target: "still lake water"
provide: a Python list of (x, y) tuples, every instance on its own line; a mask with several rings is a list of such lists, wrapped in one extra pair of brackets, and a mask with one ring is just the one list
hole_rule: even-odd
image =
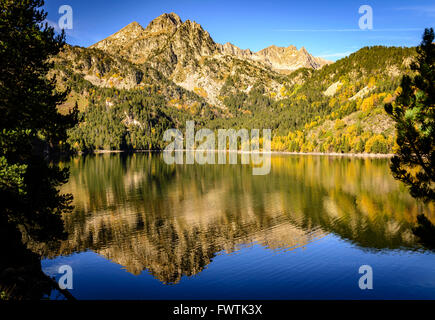
[[(70, 238), (57, 248), (47, 249), (42, 264), (44, 272), (59, 279), (58, 268), (68, 263), (73, 269), (73, 295), (79, 299), (416, 299), (435, 299), (435, 253), (419, 245), (411, 230), (417, 215), (424, 210), (435, 223), (435, 208), (418, 205), (407, 193), (406, 189), (391, 177), (387, 159), (360, 159), (320, 156), (272, 155), (270, 175), (254, 176), (249, 165), (165, 165), (161, 154), (108, 154), (76, 158), (70, 162), (71, 178), (62, 191), (74, 194), (74, 212), (63, 217)], [(373, 269), (373, 290), (361, 290), (358, 285), (360, 265), (370, 265)]]

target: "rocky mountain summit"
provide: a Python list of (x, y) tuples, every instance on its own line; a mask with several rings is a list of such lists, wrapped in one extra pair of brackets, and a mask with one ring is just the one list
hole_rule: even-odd
[(266, 66), (277, 72), (287, 74), (300, 68), (320, 69), (325, 65), (332, 63), (332, 62), (321, 58), (312, 56), (304, 47), (298, 50), (295, 46), (291, 45), (286, 48), (273, 45), (257, 52), (253, 52), (249, 49), (243, 50), (229, 43), (224, 44), (226, 45), (218, 45), (219, 50), (223, 54), (235, 56), (240, 59), (246, 59), (260, 62)]
[(273, 70), (280, 72), (287, 73), (303, 67), (307, 68), (318, 69), (322, 68), (323, 66), (331, 63), (331, 61), (326, 60), (319, 57), (315, 57), (310, 54), (304, 47), (298, 50), (295, 46), (292, 45), (287, 48), (279, 47), (273, 45), (260, 51), (256, 53), (254, 59), (258, 59), (264, 63), (269, 64)]
[(76, 150), (84, 152), (95, 150), (160, 150), (164, 147), (163, 132), (168, 128), (182, 128), (186, 121), (193, 119), (198, 125), (213, 129), (226, 128), (270, 128), (274, 131), (273, 150), (301, 152), (351, 152), (386, 153), (391, 152), (394, 140), (394, 128), (383, 109), (383, 104), (395, 100), (402, 75), (410, 73), (409, 66), (415, 54), (415, 48), (387, 47), (383, 46), (365, 47), (332, 64), (320, 58), (313, 57), (305, 48), (271, 46), (257, 52), (239, 48), (231, 43), (219, 44), (198, 24), (189, 20), (183, 21), (174, 13), (161, 15), (144, 28), (135, 21), (111, 36), (88, 48), (67, 45), (53, 60), (54, 64), (49, 76), (55, 76), (59, 90), (72, 89), (66, 100), (59, 108), (63, 113), (77, 106), (81, 112), (81, 123), (69, 133), (69, 140)]
[[(192, 50), (197, 57), (219, 55), (228, 55), (244, 60), (258, 61), (276, 71), (286, 73), (304, 67), (318, 69), (331, 62), (318, 57), (314, 57), (303, 47), (299, 50), (293, 45), (286, 48), (273, 45), (257, 52), (253, 52), (249, 49), (243, 50), (228, 42), (224, 44), (215, 43), (208, 32), (204, 30), (202, 26), (193, 21), (187, 20), (184, 23), (176, 13), (165, 14), (151, 21), (145, 29), (136, 22), (130, 24), (111, 36), (95, 44), (90, 48), (97, 48), (112, 53), (121, 54), (132, 62), (139, 63), (150, 60), (157, 54), (170, 53), (169, 57), (175, 62), (186, 56), (186, 51)], [(160, 51), (155, 53), (156, 49)]]
[(187, 20), (183, 22), (175, 13), (164, 14), (151, 21), (145, 29), (136, 22), (131, 23), (116, 33), (90, 47), (92, 49), (98, 49), (115, 56), (119, 56), (135, 64), (141, 64), (146, 63), (160, 72), (166, 77), (185, 89), (199, 93), (211, 104), (220, 105), (221, 101), (220, 97), (224, 94), (221, 90), (229, 76), (236, 76), (239, 89), (249, 90), (256, 82), (261, 81), (265, 87), (275, 90), (281, 86), (280, 74), (287, 73), (303, 67), (314, 69), (318, 69), (330, 62), (323, 59), (314, 57), (304, 48), (298, 49), (292, 45), (287, 48), (272, 46), (255, 53), (248, 49), (244, 50), (229, 43), (221, 44), (214, 42), (209, 33), (203, 29), (201, 25), (193, 21)]

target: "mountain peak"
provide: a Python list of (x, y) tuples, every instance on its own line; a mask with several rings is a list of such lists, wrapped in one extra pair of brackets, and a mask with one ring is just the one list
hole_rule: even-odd
[(144, 29), (138, 22), (134, 21), (129, 24), (117, 32), (107, 38), (102, 40), (95, 44), (90, 47), (95, 48), (104, 49), (110, 47), (120, 47), (122, 43), (125, 43), (133, 41), (141, 36), (144, 31)]
[(182, 22), (181, 18), (176, 13), (170, 12), (172, 13), (165, 13), (158, 17), (168, 19), (177, 24), (181, 24)]
[(298, 50), (301, 52), (305, 54), (309, 54), (305, 47), (303, 46)]
[[(204, 57), (220, 54), (261, 64), (277, 72), (288, 73), (302, 67), (317, 69), (328, 63), (328, 61), (314, 57), (303, 47), (298, 50), (295, 46), (281, 47), (272, 45), (255, 53), (248, 49), (242, 49), (230, 43), (222, 44), (215, 43), (208, 32), (200, 24), (188, 19), (183, 22), (175, 12), (162, 14), (150, 22), (145, 29), (136, 22), (131, 23), (113, 35), (92, 46), (112, 53), (121, 55), (134, 63), (149, 62), (166, 76), (173, 76), (174, 70), (181, 70), (180, 62), (184, 69), (190, 62), (200, 60)], [(161, 59), (167, 61), (165, 68), (161, 67)]]
[(129, 27), (132, 28), (141, 27), (139, 23), (135, 21), (132, 22), (125, 27)]
[(283, 73), (288, 73), (299, 68), (305, 67), (310, 68), (317, 69), (328, 63), (328, 61), (320, 59), (314, 57), (307, 51), (305, 47), (301, 47), (299, 50), (293, 45), (286, 47), (280, 47), (273, 45), (257, 52), (256, 55), (264, 62), (272, 67), (275, 71)]
[(115, 35), (121, 33), (139, 33), (144, 31), (144, 29), (138, 22), (134, 21), (132, 22), (120, 30), (116, 33), (115, 34)]
[(156, 32), (167, 31), (172, 31), (177, 28), (177, 27), (183, 23), (181, 19), (177, 14), (173, 13), (164, 13), (150, 22), (146, 29), (148, 32), (152, 32), (152, 33)]

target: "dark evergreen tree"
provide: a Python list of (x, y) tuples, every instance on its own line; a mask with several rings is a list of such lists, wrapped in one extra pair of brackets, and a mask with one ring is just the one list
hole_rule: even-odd
[[(0, 290), (4, 280), (10, 282), (15, 296), (36, 298), (42, 292), (29, 282), (46, 281), (44, 290), (52, 285), (35, 262), (39, 262), (38, 257), (14, 240), (19, 239), (17, 233), (29, 242), (50, 241), (62, 238), (64, 234), (61, 213), (70, 210), (71, 195), (61, 195), (57, 188), (68, 180), (68, 169), (62, 169), (56, 164), (50, 164), (47, 157), (60, 149), (61, 142), (67, 141), (66, 129), (74, 126), (77, 110), (68, 115), (61, 115), (56, 107), (64, 101), (67, 92), (55, 92), (55, 79), (48, 79), (47, 75), (52, 65), (49, 61), (50, 57), (57, 54), (64, 44), (64, 34), (56, 36), (53, 28), (42, 24), (47, 15), (40, 8), (44, 3), (40, 0), (0, 0), (0, 166), (0, 235), (12, 235), (9, 243), (2, 238), (0, 249), (2, 256), (0, 260), (0, 270), (21, 267), (30, 263), (30, 271), (20, 276), (27, 282), (22, 285), (15, 283), (12, 275), (0, 280)], [(29, 295), (24, 290), (31, 287), (35, 290)]]
[[(394, 177), (408, 185), (412, 196), (426, 202), (435, 200), (435, 146), (434, 142), (435, 136), (435, 55), (434, 32), (432, 28), (425, 30), (422, 43), (417, 49), (417, 58), (410, 68), (417, 73), (414, 77), (404, 76), (401, 82), (402, 91), (394, 103), (385, 105), (385, 110), (396, 122), (398, 150), (391, 163), (391, 169)], [(430, 248), (435, 248), (435, 226), (421, 213), (417, 220), (418, 224), (412, 231), (421, 241), (424, 245)]]
[(422, 43), (417, 49), (417, 58), (410, 68), (417, 73), (414, 77), (404, 76), (401, 82), (402, 91), (394, 103), (385, 105), (385, 110), (396, 122), (398, 150), (391, 163), (391, 169), (395, 178), (402, 181), (409, 186), (411, 195), (426, 201), (431, 201), (435, 200), (435, 115), (435, 55), (434, 32), (431, 28), (425, 30)]

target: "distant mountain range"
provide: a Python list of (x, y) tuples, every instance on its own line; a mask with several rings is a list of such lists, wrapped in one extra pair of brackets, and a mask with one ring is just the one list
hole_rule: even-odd
[(90, 48), (97, 48), (112, 53), (121, 54), (133, 63), (140, 63), (146, 61), (152, 61), (159, 55), (165, 55), (174, 62), (182, 61), (187, 55), (189, 50), (193, 49), (194, 56), (199, 59), (208, 56), (214, 56), (218, 57), (223, 55), (232, 56), (239, 59), (251, 61), (257, 61), (278, 72), (288, 73), (302, 67), (317, 69), (333, 62), (317, 57), (313, 57), (303, 46), (299, 51), (295, 46), (283, 47), (271, 46), (255, 53), (248, 49), (243, 50), (228, 42), (224, 44), (215, 43), (207, 31), (200, 25), (193, 21), (188, 20), (184, 22), (174, 13), (167, 14), (165, 13), (151, 22), (145, 29), (136, 22), (130, 24), (111, 36), (95, 44)]
[(378, 46), (364, 48), (334, 63), (311, 55), (305, 48), (271, 46), (257, 52), (241, 49), (229, 43), (219, 45), (198, 23), (188, 20), (183, 22), (178, 15), (171, 13), (158, 16), (145, 28), (134, 22), (112, 35), (88, 48), (65, 46), (64, 50), (53, 59), (55, 65), (50, 75), (56, 75), (59, 89), (69, 87), (73, 90), (60, 109), (63, 113), (77, 104), (82, 112), (80, 124), (70, 132), (70, 142), (79, 151), (102, 149), (159, 149), (163, 147), (162, 136), (165, 129), (176, 127), (182, 129), (186, 120), (195, 120), (198, 126), (206, 126), (214, 130), (221, 128), (270, 128), (273, 133), (272, 149), (281, 151), (326, 152), (391, 153), (394, 146), (394, 126), (383, 110), (383, 103), (393, 101), (399, 91), (400, 77), (411, 72), (409, 67), (416, 49)]
[[(148, 63), (177, 84), (186, 89), (203, 88), (207, 94), (207, 101), (216, 104), (220, 104), (217, 98), (218, 92), (224, 83), (223, 78), (233, 71), (232, 65), (236, 64), (235, 60), (241, 60), (250, 63), (253, 67), (286, 74), (303, 67), (307, 68), (318, 69), (332, 62), (313, 56), (303, 47), (299, 50), (293, 46), (286, 48), (272, 46), (255, 53), (248, 49), (243, 50), (230, 43), (222, 44), (215, 43), (208, 32), (204, 30), (202, 26), (193, 21), (187, 20), (184, 23), (176, 13), (165, 14), (151, 21), (145, 29), (136, 22), (131, 23), (116, 33), (90, 47), (102, 50), (113, 55), (119, 55), (131, 62), (137, 64)], [(249, 80), (247, 85), (252, 85)], [(214, 70), (218, 70), (217, 74)]]

